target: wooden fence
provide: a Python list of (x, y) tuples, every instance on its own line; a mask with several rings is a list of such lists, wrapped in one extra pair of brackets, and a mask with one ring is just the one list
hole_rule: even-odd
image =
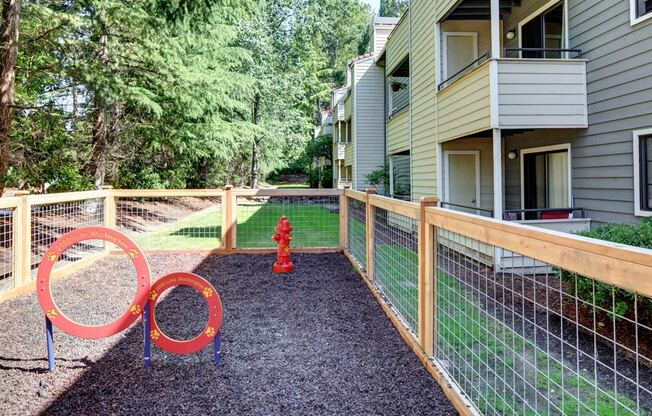
[[(652, 415), (652, 255), (652, 251), (437, 208), (437, 198), (423, 198), (419, 204), (395, 200), (368, 193), (346, 190), (342, 208), (349, 223), (341, 228), (348, 233), (342, 236), (345, 253), (355, 265), (403, 337), (438, 381), (461, 414), (521, 415), (525, 414), (620, 415)], [(510, 258), (509, 266), (502, 265), (500, 258)], [(357, 237), (364, 233), (364, 243)]]
[[(273, 253), (272, 230), (281, 214), (287, 214), (297, 230), (293, 244), (296, 251), (317, 253), (343, 250), (404, 338), (462, 414), (614, 414), (625, 415), (652, 414), (652, 251), (470, 215), (437, 207), (437, 198), (425, 198), (418, 204), (350, 190), (246, 190), (229, 188), (212, 190), (105, 190), (55, 195), (20, 195), (0, 199), (0, 301), (34, 289), (34, 272), (45, 249), (63, 233), (82, 226), (101, 225), (120, 230), (133, 238), (146, 252)], [(56, 270), (60, 277), (113, 253), (111, 246), (92, 242), (76, 248)], [(502, 258), (510, 258), (509, 266), (500, 263)]]

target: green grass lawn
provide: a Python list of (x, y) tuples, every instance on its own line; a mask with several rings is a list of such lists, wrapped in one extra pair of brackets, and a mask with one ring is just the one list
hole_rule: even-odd
[(380, 286), (383, 293), (391, 302), (393, 306), (414, 332), (418, 330), (418, 256), (416, 252), (401, 246), (383, 244), (376, 246), (375, 253), (374, 280)]
[(169, 250), (192, 249), (216, 249), (220, 247), (221, 243), (221, 210), (219, 204), (177, 221), (166, 225), (154, 231), (135, 234), (131, 235), (141, 249), (146, 250)]
[(283, 215), (287, 216), (294, 228), (292, 246), (308, 248), (312, 247), (327, 248), (339, 247), (339, 212), (327, 209), (326, 206), (314, 204), (303, 204), (261, 203), (249, 205), (239, 205), (238, 212), (237, 246), (241, 248), (271, 248), (276, 247), (276, 242), (272, 238), (279, 220)]
[(366, 269), (366, 224), (356, 218), (349, 216), (348, 233), (348, 249), (356, 260)]
[(301, 184), (293, 183), (281, 183), (277, 184), (270, 184), (276, 187), (278, 189), (310, 189), (310, 187), (308, 183)]
[[(636, 402), (622, 394), (614, 394), (612, 381), (610, 386), (593, 380), (593, 372), (577, 374), (574, 365), (570, 366), (486, 313), (479, 304), (457, 279), (441, 272), (438, 276), (438, 344), (440, 361), (447, 362), (447, 369), (466, 392), (471, 393), (470, 398), (481, 411), (487, 414), (514, 415), (556, 414), (573, 415), (596, 414), (600, 416), (636, 416)], [(538, 395), (539, 407), (538, 412), (533, 412), (509, 389), (514, 389), (521, 397), (525, 397), (530, 405), (534, 408), (534, 397)], [(529, 386), (519, 380), (519, 376), (527, 380)], [(494, 370), (495, 374), (488, 374), (488, 369)], [(546, 400), (551, 404), (549, 414)], [(650, 415), (642, 411), (639, 415)], [(478, 375), (484, 376), (484, 382)]]
[[(303, 204), (284, 204), (268, 203), (253, 205), (239, 205), (238, 210), (238, 219), (237, 240), (238, 248), (275, 248), (277, 243), (271, 239), (281, 215), (287, 215), (294, 227), (292, 247), (339, 247), (339, 213), (327, 210), (323, 205)], [(221, 215), (220, 206), (215, 206), (164, 226), (154, 231), (135, 234), (131, 234), (137, 244), (144, 250), (217, 249), (221, 244)]]

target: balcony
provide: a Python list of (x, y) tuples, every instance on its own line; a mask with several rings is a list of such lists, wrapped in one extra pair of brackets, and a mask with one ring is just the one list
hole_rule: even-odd
[(492, 129), (588, 128), (588, 117), (586, 83), (586, 61), (582, 59), (504, 58), (492, 59), (486, 54), (438, 86), (438, 128), (442, 142)]
[(346, 156), (346, 143), (338, 143), (336, 144), (337, 148), (336, 160), (344, 160)]

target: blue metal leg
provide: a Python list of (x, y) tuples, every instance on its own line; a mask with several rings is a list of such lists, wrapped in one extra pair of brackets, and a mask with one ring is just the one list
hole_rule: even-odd
[(220, 364), (221, 362), (221, 331), (217, 333), (217, 334), (214, 341), (214, 360), (216, 364)]
[(150, 368), (151, 364), (151, 347), (150, 324), (150, 307), (148, 303), (145, 307), (143, 315), (144, 339), (144, 358), (145, 368)]
[(53, 333), (53, 327), (52, 323), (50, 319), (46, 317), (46, 337), (47, 341), (48, 363), (49, 369), (50, 371), (54, 370), (55, 366), (54, 346)]

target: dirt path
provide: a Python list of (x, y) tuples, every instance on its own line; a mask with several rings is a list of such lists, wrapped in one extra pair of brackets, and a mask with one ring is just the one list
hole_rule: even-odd
[[(223, 332), (223, 363), (218, 367), (212, 364), (210, 348), (189, 357), (170, 356), (154, 348), (153, 368), (145, 370), (142, 365), (142, 330), (139, 324), (114, 339), (99, 341), (78, 340), (55, 331), (58, 365), (54, 373), (47, 373), (42, 316), (33, 294), (0, 304), (0, 414), (86, 414), (90, 415), (185, 414), (244, 414), (267, 415), (289, 414), (398, 415), (447, 415), (456, 413), (438, 386), (395, 330), (366, 287), (342, 255), (296, 255), (297, 274), (281, 277), (270, 273), (273, 256), (203, 256), (191, 255), (149, 258), (154, 277), (171, 270), (194, 270), (212, 282), (221, 294), (225, 309)], [(65, 311), (88, 322), (104, 322), (122, 311), (135, 290), (127, 263), (122, 258), (111, 258), (56, 285), (56, 296)], [(202, 298), (184, 289), (175, 289), (158, 305), (157, 317), (166, 332), (180, 338), (191, 338), (203, 329), (206, 313)], [(98, 274), (108, 278), (97, 288), (92, 285)], [(96, 297), (92, 303), (83, 300), (90, 292)]]

